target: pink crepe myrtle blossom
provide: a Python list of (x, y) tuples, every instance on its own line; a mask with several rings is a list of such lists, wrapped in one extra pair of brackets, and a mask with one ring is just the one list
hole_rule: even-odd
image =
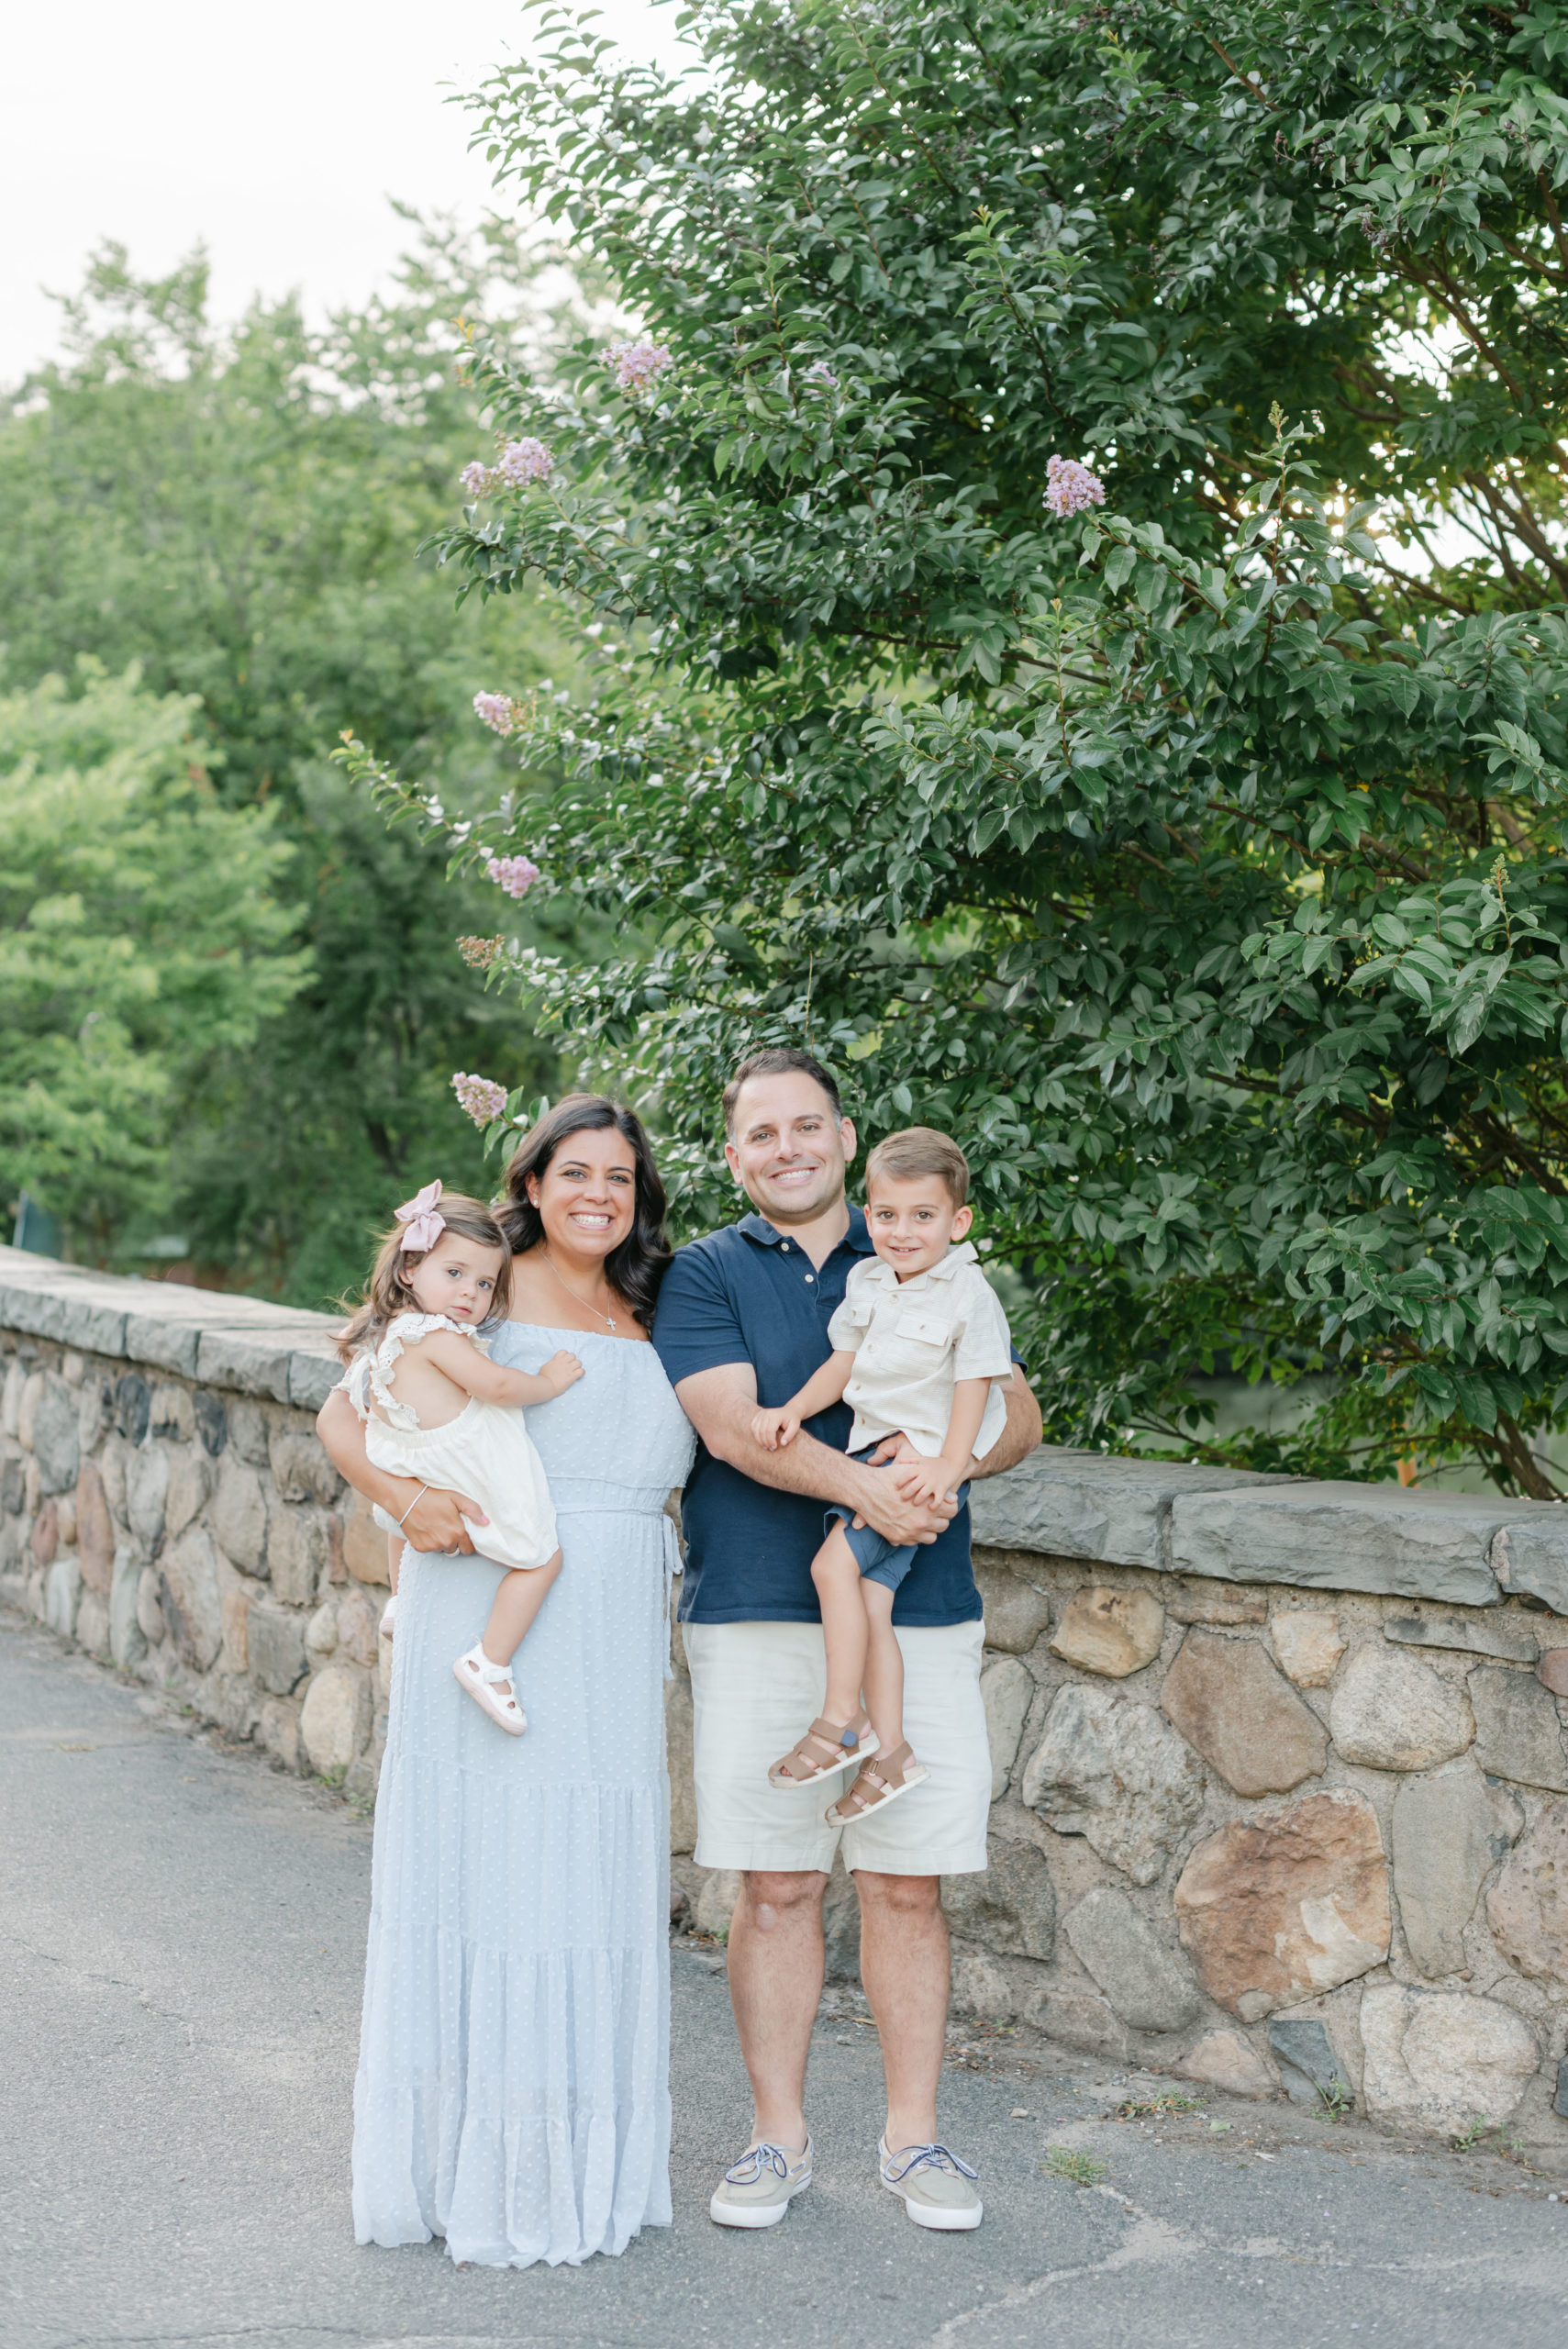
[(1047, 462), (1048, 484), (1044, 495), (1044, 503), (1057, 517), (1068, 517), (1093, 505), (1104, 505), (1106, 494), (1104, 484), (1095, 474), (1077, 461), (1052, 455)]
[(477, 499), (488, 495), (493, 484), (493, 476), (490, 470), (481, 461), (475, 460), (463, 466), (459, 476), (461, 484), (471, 497)]
[(840, 379), (824, 360), (815, 362), (804, 371), (803, 380), (807, 384), (828, 389), (837, 387)]
[(555, 460), (543, 442), (533, 436), (526, 436), (505, 445), (495, 469), (496, 476), (508, 487), (522, 487), (530, 483), (548, 480), (555, 469)]
[(506, 1088), (500, 1084), (475, 1074), (455, 1073), (450, 1081), (460, 1104), (478, 1127), (483, 1128), (503, 1116), (506, 1102)]
[(539, 868), (525, 855), (519, 854), (503, 857), (490, 856), (485, 866), (487, 876), (513, 898), (521, 899), (534, 882), (539, 877)]
[(650, 340), (634, 341), (618, 340), (606, 347), (605, 358), (620, 390), (636, 397), (650, 389), (661, 374), (673, 363), (673, 352)]
[(473, 707), (477, 718), (499, 735), (506, 737), (513, 731), (518, 714), (517, 706), (510, 697), (505, 695), (482, 691), (475, 694), (473, 699)]

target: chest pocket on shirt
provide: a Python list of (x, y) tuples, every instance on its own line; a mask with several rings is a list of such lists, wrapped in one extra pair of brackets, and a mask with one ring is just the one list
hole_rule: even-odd
[(917, 1341), (940, 1347), (944, 1345), (949, 1334), (949, 1326), (944, 1318), (938, 1314), (916, 1308), (901, 1313), (895, 1327), (895, 1334), (901, 1340)]

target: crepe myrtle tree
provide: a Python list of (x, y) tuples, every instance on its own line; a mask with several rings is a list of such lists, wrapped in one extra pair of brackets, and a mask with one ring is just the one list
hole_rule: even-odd
[[(1568, 8), (1317, 0), (1307, 6), (1054, 6), (1051, 0), (708, 0), (684, 19), (706, 67), (687, 83), (623, 67), (584, 27), (549, 13), (534, 56), (496, 72), (479, 101), (490, 159), (616, 278), (641, 339), (583, 350), (564, 377), (535, 385), (478, 335), (467, 361), (497, 435), (440, 554), (483, 596), (544, 580), (598, 633), (594, 685), (572, 702), (487, 691), (479, 707), (533, 774), (566, 775), (546, 803), (519, 789), (470, 829), (354, 741), (342, 753), (385, 801), (505, 880), (506, 861), (624, 926), (625, 954), (589, 971), (487, 941), (490, 983), (523, 985), (579, 1060), (656, 1101), (689, 1218), (727, 1211), (714, 1172), (719, 1083), (745, 1049), (806, 1040), (834, 1061), (868, 1138), (917, 1119), (958, 1135), (1056, 1440), (1380, 1476), (1400, 1461), (1479, 1461), (1506, 1490), (1551, 1497), (1542, 1438), (1568, 1416), (1568, 776), (1563, 407), (1568, 341)], [(1324, 1401), (1290, 1435), (1218, 1437), (1193, 1377), (1226, 1364), (1262, 1383), (1332, 1371)]]

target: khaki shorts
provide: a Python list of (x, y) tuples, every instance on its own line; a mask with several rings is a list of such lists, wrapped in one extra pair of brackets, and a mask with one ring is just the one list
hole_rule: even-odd
[(847, 1869), (922, 1876), (984, 1871), (992, 1768), (979, 1684), (984, 1627), (977, 1620), (951, 1626), (898, 1629), (906, 1676), (905, 1736), (930, 1776), (880, 1815), (840, 1828), (827, 1825), (823, 1812), (853, 1780), (852, 1771), (797, 1790), (777, 1792), (766, 1779), (769, 1766), (792, 1748), (821, 1711), (827, 1679), (820, 1626), (772, 1621), (682, 1626), (692, 1681), (698, 1865), (719, 1869), (829, 1872), (840, 1842)]

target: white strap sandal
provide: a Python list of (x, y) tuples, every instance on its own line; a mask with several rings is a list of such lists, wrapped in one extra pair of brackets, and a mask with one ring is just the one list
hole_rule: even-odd
[[(495, 1664), (484, 1654), (482, 1640), (454, 1663), (452, 1670), (459, 1682), (493, 1721), (510, 1735), (520, 1736), (527, 1729), (527, 1719), (510, 1687), (512, 1674), (511, 1667)], [(505, 1697), (498, 1693), (499, 1687), (507, 1687)]]

